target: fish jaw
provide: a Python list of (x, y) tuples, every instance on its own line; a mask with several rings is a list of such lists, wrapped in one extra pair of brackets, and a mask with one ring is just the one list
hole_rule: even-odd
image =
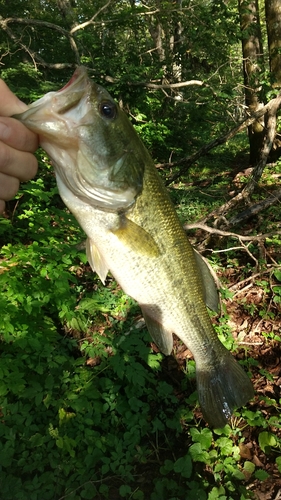
[[(56, 173), (77, 198), (84, 200), (96, 207), (109, 211), (125, 210), (134, 204), (136, 198), (141, 191), (143, 183), (144, 161), (141, 154), (136, 154), (134, 145), (138, 140), (136, 133), (124, 113), (113, 100), (106, 90), (93, 82), (88, 78), (86, 68), (78, 67), (68, 84), (57, 92), (50, 92), (37, 101), (31, 104), (25, 112), (13, 116), (39, 135), (40, 145), (48, 154), (52, 160)], [(106, 112), (113, 110), (112, 117)]]
[[(69, 82), (61, 90), (49, 92), (41, 98), (32, 103), (25, 112), (15, 115), (14, 118), (18, 119), (24, 123), (29, 129), (40, 135), (42, 148), (45, 140), (48, 138), (61, 144), (62, 140), (67, 142), (69, 135), (69, 130), (77, 124), (82, 117), (83, 111), (82, 111), (84, 103), (83, 98), (86, 99), (90, 91), (90, 85), (85, 68), (79, 66)], [(74, 109), (76, 116), (73, 116)], [(77, 110), (77, 105), (80, 108)]]

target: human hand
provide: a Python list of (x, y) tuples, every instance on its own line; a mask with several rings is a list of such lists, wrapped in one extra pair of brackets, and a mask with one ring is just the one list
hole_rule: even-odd
[(10, 117), (11, 115), (25, 111), (28, 107), (12, 93), (3, 80), (0, 80), (0, 215), (5, 210), (5, 201), (9, 200), (14, 197), (18, 190), (20, 182), (29, 180), (34, 177), (37, 171), (37, 161), (35, 157), (32, 153), (38, 148), (38, 136), (29, 130), (17, 120)]

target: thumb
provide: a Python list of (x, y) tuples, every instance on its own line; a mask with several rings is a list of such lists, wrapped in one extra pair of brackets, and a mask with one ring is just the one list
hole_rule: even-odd
[(3, 80), (0, 79), (0, 116), (11, 116), (14, 114), (22, 112), (26, 110), (27, 106), (20, 100), (16, 96), (8, 87)]

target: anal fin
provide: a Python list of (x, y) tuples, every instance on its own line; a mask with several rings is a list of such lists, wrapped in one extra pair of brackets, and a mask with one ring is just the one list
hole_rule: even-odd
[(173, 339), (172, 332), (169, 330), (164, 328), (163, 325), (156, 320), (151, 317), (144, 309), (144, 307), (141, 307), (144, 318), (149, 332), (153, 340), (156, 344), (162, 353), (166, 355), (170, 355), (172, 351), (173, 345)]

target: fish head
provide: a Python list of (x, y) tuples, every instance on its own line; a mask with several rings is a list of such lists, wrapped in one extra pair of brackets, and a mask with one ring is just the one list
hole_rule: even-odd
[(69, 82), (61, 90), (48, 93), (38, 100), (31, 104), (25, 112), (14, 116), (40, 136), (40, 144), (52, 160), (58, 180), (58, 185), (66, 187), (71, 193), (87, 203), (97, 208), (114, 212), (125, 210), (134, 204), (136, 198), (142, 189), (145, 164), (146, 151), (126, 115), (103, 87), (96, 84), (88, 77), (86, 69), (82, 67), (78, 67)]

